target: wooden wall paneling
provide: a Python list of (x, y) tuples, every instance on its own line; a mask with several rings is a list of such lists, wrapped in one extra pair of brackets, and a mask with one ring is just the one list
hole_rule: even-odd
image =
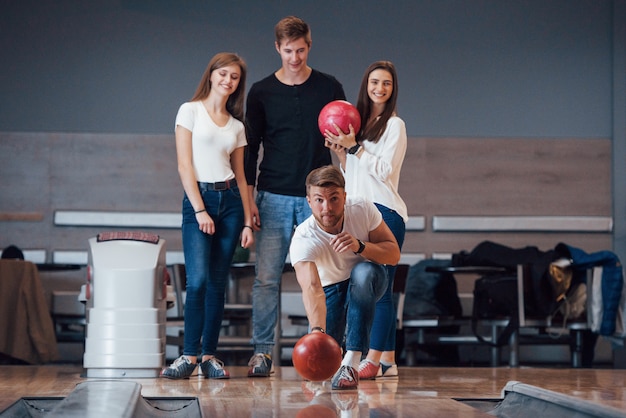
[(51, 179), (53, 190), (51, 205), (55, 209), (115, 210), (163, 212), (179, 210), (182, 192), (176, 165), (175, 145), (173, 135), (118, 135), (96, 134), (56, 134), (49, 138), (52, 152)]
[[(591, 251), (612, 248), (611, 233), (551, 232), (434, 232), (432, 226), (433, 216), (578, 216), (611, 217), (611, 144), (609, 139), (547, 138), (410, 138), (401, 177), (400, 192), (407, 203), (410, 216), (424, 217), (424, 230), (408, 231), (403, 252), (429, 255), (436, 253), (449, 253), (472, 248), (485, 238), (515, 247), (535, 245), (543, 249), (550, 248), (562, 241)], [(1, 221), (0, 246), (12, 243), (27, 248), (42, 248), (52, 255), (55, 250), (87, 250), (87, 239), (114, 227), (54, 226), (54, 211), (62, 210), (153, 212), (179, 212), (183, 193), (177, 173), (173, 135), (124, 135), (77, 133), (0, 133), (0, 213), (42, 213), (41, 221), (27, 219)], [(168, 251), (181, 251), (182, 245), (179, 229), (149, 229), (166, 239)]]
[(435, 252), (455, 252), (465, 249), (469, 250), (483, 240), (488, 239), (515, 247), (534, 245), (542, 249), (552, 248), (559, 242), (565, 242), (591, 251), (612, 248), (612, 233), (548, 232), (432, 232), (432, 216), (452, 215), (463, 216), (590, 216), (611, 217), (611, 141), (607, 139), (491, 138), (409, 138), (407, 153), (403, 166), (399, 190), (408, 207), (409, 215), (424, 215), (428, 219), (424, 232), (407, 232), (403, 251), (431, 254)]
[(607, 139), (597, 139), (461, 138), (409, 138), (407, 153), (403, 167), (400, 185), (400, 193), (407, 202), (410, 215), (534, 215), (611, 216), (611, 141)]

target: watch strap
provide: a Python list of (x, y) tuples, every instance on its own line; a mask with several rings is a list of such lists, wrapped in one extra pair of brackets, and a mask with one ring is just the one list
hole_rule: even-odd
[(357, 239), (358, 243), (359, 243), (359, 247), (357, 251), (353, 253), (355, 253), (357, 255), (361, 254), (364, 251), (365, 247), (365, 243), (359, 239)]

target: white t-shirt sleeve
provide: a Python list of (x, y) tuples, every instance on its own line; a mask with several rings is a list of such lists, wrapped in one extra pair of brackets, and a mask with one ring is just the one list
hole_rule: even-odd
[(186, 102), (181, 105), (179, 109), (176, 117), (175, 126), (181, 126), (185, 128), (190, 131), (193, 131), (194, 124), (195, 118), (194, 112), (194, 108), (190, 102)]
[(301, 261), (311, 261), (315, 262), (318, 258), (318, 251), (315, 250), (320, 247), (316, 245), (308, 245), (313, 244), (312, 240), (318, 241), (308, 232), (308, 221), (307, 219), (301, 225), (296, 228), (290, 244), (289, 256), (291, 264), (294, 265)]

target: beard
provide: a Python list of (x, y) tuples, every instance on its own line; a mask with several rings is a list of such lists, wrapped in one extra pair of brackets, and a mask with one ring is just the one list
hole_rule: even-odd
[(318, 224), (327, 232), (333, 233), (337, 233), (341, 231), (331, 232), (331, 231), (335, 230), (338, 226), (342, 224), (343, 218), (342, 213), (341, 215), (330, 213), (324, 213), (320, 214), (313, 214)]

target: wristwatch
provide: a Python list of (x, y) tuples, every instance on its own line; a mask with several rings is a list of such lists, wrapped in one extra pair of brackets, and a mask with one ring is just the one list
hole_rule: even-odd
[(359, 243), (359, 247), (358, 249), (354, 254), (358, 255), (362, 253), (364, 251), (365, 247), (365, 243), (359, 239), (357, 239), (358, 243)]
[(361, 146), (357, 143), (356, 145), (348, 149), (347, 148), (347, 153), (350, 154), (355, 154), (359, 151), (360, 147)]

